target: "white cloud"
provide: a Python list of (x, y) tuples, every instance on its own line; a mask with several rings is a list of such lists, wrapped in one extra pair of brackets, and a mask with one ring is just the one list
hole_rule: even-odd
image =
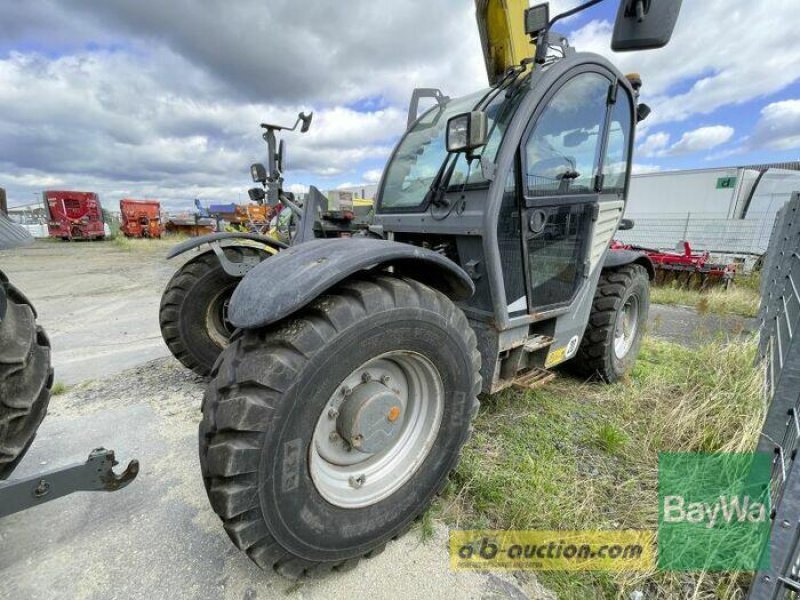
[(374, 170), (369, 170), (363, 173), (362, 180), (367, 183), (378, 183), (382, 175), (382, 170), (378, 169), (372, 169)]
[(721, 145), (728, 141), (733, 137), (735, 131), (732, 127), (719, 125), (717, 126), (709, 126), (703, 127), (684, 133), (679, 141), (667, 150), (665, 154), (674, 155), (680, 155), (709, 150)]
[[(266, 154), (258, 125), (262, 120), (292, 125), (298, 111), (315, 110), (315, 120), (308, 134), (287, 134), (287, 186), (309, 181), (378, 180), (375, 166), (385, 159), (404, 128), (408, 98), (413, 87), (438, 87), (453, 97), (483, 86), (486, 81), (472, 2), (355, 0), (340, 10), (319, 2), (208, 1), (200, 11), (190, 0), (119, 0), (59, 2), (45, 0), (39, 3), (0, 3), (4, 53), (0, 53), (0, 183), (14, 202), (51, 185), (98, 190), (113, 204), (120, 194), (159, 197), (174, 205), (189, 206), (194, 196), (226, 202), (243, 194), (250, 185), (247, 166)], [(640, 71), (644, 79), (644, 98), (655, 110), (639, 133), (669, 121), (678, 121), (776, 92), (800, 78), (800, 38), (794, 32), (794, 0), (771, 0), (769, 10), (750, 0), (705, 0), (685, 3), (674, 38), (667, 49), (610, 56), (623, 71)], [(776, 103), (765, 109), (750, 143), (775, 150), (800, 145), (800, 125), (780, 127), (795, 115), (793, 106)], [(646, 136), (639, 148), (648, 157), (691, 151), (715, 141), (696, 133), (671, 145), (664, 132)], [(571, 38), (576, 48), (610, 55), (611, 24), (593, 20)], [(576, 5), (582, 0), (553, 0), (551, 16)], [(746, 55), (741, 48), (758, 48), (758, 57)]]
[(670, 147), (669, 143), (672, 136), (664, 132), (655, 133), (646, 137), (637, 149), (637, 154), (646, 157), (655, 157), (676, 156), (710, 150), (727, 142), (733, 137), (735, 131), (732, 127), (720, 125), (702, 127), (683, 133), (680, 139)]
[(656, 165), (634, 163), (632, 165), (632, 174), (645, 174), (658, 172), (662, 170), (660, 166)]
[[(653, 108), (649, 124), (684, 120), (696, 114), (708, 114), (723, 106), (741, 103), (777, 92), (800, 78), (800, 39), (796, 34), (796, 0), (770, 0), (767, 8), (765, 3), (748, 0), (697, 0), (684, 2), (674, 35), (669, 45), (662, 49), (643, 52), (613, 54), (609, 48), (612, 26), (609, 22), (592, 21), (571, 37), (574, 45), (580, 50), (594, 51), (607, 56), (624, 72), (637, 71), (643, 76), (643, 100)], [(744, 48), (754, 49), (748, 55)]]
[(762, 109), (760, 118), (755, 127), (752, 135), (747, 142), (747, 146), (754, 149), (764, 148), (776, 150), (786, 150), (800, 147), (800, 99), (790, 99), (772, 103)]
[(670, 135), (666, 133), (661, 132), (650, 135), (644, 139), (637, 149), (638, 154), (648, 157), (656, 156), (667, 147), (670, 139)]

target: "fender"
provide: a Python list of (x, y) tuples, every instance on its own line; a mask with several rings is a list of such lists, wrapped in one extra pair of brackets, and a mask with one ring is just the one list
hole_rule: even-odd
[(245, 239), (261, 243), (277, 250), (288, 248), (287, 244), (279, 241), (267, 236), (251, 233), (235, 232), (221, 232), (206, 235), (190, 239), (180, 243), (171, 248), (166, 257), (168, 260), (204, 244), (211, 244), (212, 242), (230, 239)]
[(250, 329), (260, 327), (276, 322), (308, 304), (331, 287), (360, 271), (393, 267), (396, 273), (405, 275), (440, 290), (454, 300), (464, 300), (474, 293), (474, 284), (465, 271), (455, 263), (441, 254), (409, 244), (366, 238), (332, 238), (313, 240), (284, 250), (250, 270), (236, 288), (229, 304), (228, 320), (237, 328)]
[(608, 269), (623, 266), (634, 263), (642, 265), (647, 271), (650, 281), (655, 280), (655, 268), (653, 263), (646, 253), (637, 251), (624, 250), (608, 250), (605, 257), (603, 265), (603, 269)]

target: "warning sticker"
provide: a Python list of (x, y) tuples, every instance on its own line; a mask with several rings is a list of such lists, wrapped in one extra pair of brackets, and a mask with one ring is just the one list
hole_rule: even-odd
[(547, 359), (545, 363), (545, 368), (558, 364), (565, 361), (567, 352), (567, 347), (561, 347), (563, 348), (554, 349), (549, 353)]

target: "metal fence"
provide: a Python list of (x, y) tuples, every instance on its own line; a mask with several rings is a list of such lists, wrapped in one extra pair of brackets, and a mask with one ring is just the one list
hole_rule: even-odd
[(635, 221), (635, 227), (631, 230), (619, 232), (616, 238), (626, 243), (661, 250), (675, 250), (680, 242), (688, 241), (693, 249), (712, 252), (712, 254), (730, 256), (760, 256), (766, 252), (775, 220), (775, 214), (750, 215), (747, 219), (731, 219), (717, 213), (666, 213), (655, 216), (651, 214), (638, 216), (632, 213), (625, 216)]
[(759, 357), (765, 366), (765, 397), (769, 408), (758, 446), (759, 451), (773, 453), (771, 496), (773, 510), (770, 539), (771, 569), (756, 574), (748, 596), (749, 600), (800, 598), (800, 461), (798, 455), (800, 444), (800, 313), (800, 193), (795, 193), (791, 200), (777, 215), (762, 273), (761, 331)]

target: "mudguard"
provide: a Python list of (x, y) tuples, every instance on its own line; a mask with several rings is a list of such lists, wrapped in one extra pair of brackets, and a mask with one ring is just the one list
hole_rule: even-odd
[(616, 250), (610, 249), (607, 253), (603, 265), (603, 269), (613, 268), (635, 263), (641, 265), (647, 270), (649, 278), (652, 282), (655, 278), (655, 268), (652, 261), (645, 253), (631, 250)]
[(261, 327), (280, 320), (306, 305), (330, 288), (358, 271), (392, 266), (395, 273), (407, 276), (439, 290), (455, 300), (468, 299), (474, 292), (474, 283), (462, 268), (441, 254), (409, 244), (366, 238), (333, 238), (309, 241), (280, 252), (249, 271), (236, 288), (229, 304), (228, 318), (233, 327), (247, 329)]
[(19, 225), (14, 224), (9, 220), (0, 211), (0, 250), (4, 250), (29, 244), (33, 242), (33, 238), (25, 228)]
[(199, 246), (217, 241), (232, 239), (239, 239), (248, 240), (260, 243), (278, 250), (288, 248), (286, 244), (270, 237), (252, 233), (234, 232), (220, 232), (189, 239), (171, 248), (167, 255), (167, 259), (173, 258), (190, 250)]

